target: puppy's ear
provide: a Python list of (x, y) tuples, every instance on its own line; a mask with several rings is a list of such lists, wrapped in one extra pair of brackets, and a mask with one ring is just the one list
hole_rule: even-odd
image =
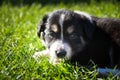
[(94, 28), (94, 23), (93, 23), (91, 19), (91, 21), (87, 20), (86, 19), (85, 24), (86, 24), (84, 28), (85, 36), (86, 34), (87, 39), (92, 39), (93, 34), (95, 27)]
[(94, 25), (91, 15), (88, 14), (84, 12), (76, 11), (74, 12), (80, 16), (77, 16), (77, 20), (78, 19), (80, 23), (79, 23), (82, 27), (83, 25), (83, 36), (85, 36), (87, 40), (91, 39), (94, 31), (94, 27), (95, 29)]
[(45, 15), (40, 23), (40, 26), (39, 24), (37, 34), (39, 38), (41, 36), (41, 32), (45, 33), (44, 32), (47, 21), (48, 17), (48, 15)]

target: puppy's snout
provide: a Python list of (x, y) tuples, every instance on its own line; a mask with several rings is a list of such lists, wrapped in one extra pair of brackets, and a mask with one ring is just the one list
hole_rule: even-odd
[(55, 52), (57, 56), (57, 57), (61, 58), (65, 57), (66, 53), (66, 51), (64, 50), (59, 50), (55, 51)]

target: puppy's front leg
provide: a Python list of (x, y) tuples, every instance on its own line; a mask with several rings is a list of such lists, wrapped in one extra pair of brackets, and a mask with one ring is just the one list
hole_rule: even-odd
[(41, 57), (39, 56), (50, 56), (49, 50), (42, 50), (44, 51), (36, 52), (34, 53), (33, 58), (37, 60)]

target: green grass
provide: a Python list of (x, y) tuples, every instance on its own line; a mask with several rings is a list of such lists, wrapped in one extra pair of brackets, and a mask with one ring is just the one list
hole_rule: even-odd
[[(98, 16), (101, 17), (107, 17), (120, 18), (120, 7), (119, 3), (114, 3), (116, 4), (101, 2), (103, 3), (93, 3), (89, 4), (89, 5), (85, 3), (83, 4), (64, 4), (60, 3), (59, 5), (48, 5), (42, 6), (39, 4), (35, 3), (29, 6), (28, 5), (18, 6), (14, 6), (10, 4), (2, 4), (0, 7), (0, 79), (3, 80), (25, 79), (26, 80), (36, 79), (41, 80), (79, 80), (77, 79), (84, 80), (88, 79), (92, 80), (96, 80), (97, 78), (97, 73), (95, 68), (93, 66), (94, 70), (91, 70), (81, 66), (81, 67), (71, 65), (68, 63), (62, 63), (58, 65), (53, 65), (49, 63), (48, 58), (42, 57), (41, 58), (38, 62), (35, 61), (32, 56), (35, 53), (33, 52), (39, 51), (45, 49), (45, 48), (41, 43), (36, 34), (37, 30), (37, 27), (41, 19), (44, 15), (45, 14), (51, 12), (51, 11), (63, 8), (68, 9), (75, 10), (79, 10), (84, 11), (92, 15)], [(113, 80), (117, 77), (110, 75), (106, 78), (100, 78), (102, 79)], [(119, 79), (119, 77), (116, 78)]]

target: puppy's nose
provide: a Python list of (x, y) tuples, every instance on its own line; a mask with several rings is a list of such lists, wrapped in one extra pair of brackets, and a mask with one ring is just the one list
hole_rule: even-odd
[(57, 57), (61, 58), (65, 57), (66, 53), (66, 51), (64, 50), (57, 50), (56, 53)]

